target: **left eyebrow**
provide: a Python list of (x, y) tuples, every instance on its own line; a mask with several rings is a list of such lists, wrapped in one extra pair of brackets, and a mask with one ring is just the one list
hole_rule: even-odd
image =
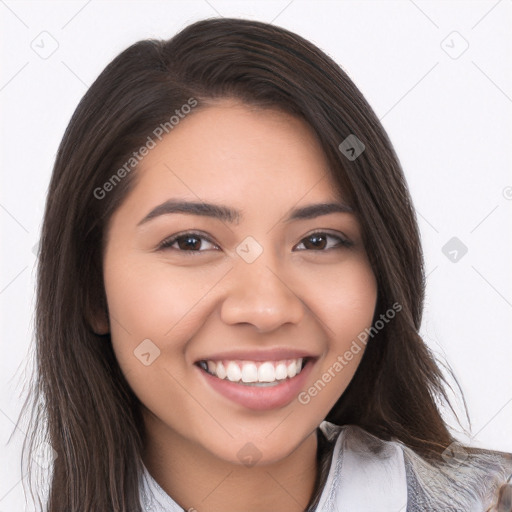
[(353, 213), (354, 209), (350, 206), (344, 203), (338, 202), (340, 203), (321, 203), (313, 204), (292, 210), (289, 216), (283, 222), (289, 222), (294, 220), (315, 218), (319, 216), (335, 213)]
[[(137, 227), (159, 216), (176, 213), (180, 213), (210, 217), (231, 223), (238, 223), (243, 216), (241, 211), (226, 206), (209, 203), (184, 201), (170, 199), (152, 209), (137, 225)], [(289, 222), (301, 219), (309, 219), (333, 213), (353, 213), (354, 209), (349, 205), (342, 203), (316, 203), (292, 210), (284, 222)]]

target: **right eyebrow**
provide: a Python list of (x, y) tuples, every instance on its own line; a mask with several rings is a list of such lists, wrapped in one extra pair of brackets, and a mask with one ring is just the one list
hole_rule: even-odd
[(227, 207), (221, 205), (217, 205), (209, 203), (184, 201), (170, 199), (159, 205), (150, 211), (137, 225), (141, 225), (159, 216), (175, 213), (183, 213), (187, 214), (211, 217), (230, 223), (239, 222), (241, 215), (240, 211)]

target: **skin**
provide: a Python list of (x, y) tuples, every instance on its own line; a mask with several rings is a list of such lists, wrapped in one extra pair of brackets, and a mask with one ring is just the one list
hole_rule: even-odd
[[(238, 512), (303, 511), (312, 495), (316, 470), (316, 429), (348, 385), (363, 354), (363, 349), (305, 406), (296, 399), (281, 408), (255, 412), (224, 397), (210, 387), (193, 363), (200, 357), (233, 348), (255, 349), (281, 347), (304, 349), (319, 357), (302, 390), (307, 390), (343, 355), (360, 332), (371, 325), (377, 298), (376, 281), (363, 246), (359, 221), (354, 213), (332, 213), (314, 218), (283, 222), (290, 209), (311, 204), (343, 200), (337, 193), (319, 142), (305, 122), (276, 110), (262, 110), (225, 99), (188, 115), (140, 162), (136, 185), (110, 220), (103, 267), (109, 314), (108, 325), (116, 357), (129, 384), (141, 402), (148, 436), (143, 461), (154, 478), (185, 510)], [(165, 214), (137, 226), (151, 209), (171, 198), (216, 203), (242, 210), (243, 218), (233, 223), (186, 213)], [(238, 255), (235, 248), (248, 236), (252, 236), (264, 250), (250, 265)], [(159, 244), (171, 236), (200, 230), (205, 238), (159, 250)], [(146, 338), (161, 352), (148, 366), (133, 353)], [(250, 441), (261, 456), (256, 466), (245, 466), (236, 454)], [(319, 229), (354, 242), (352, 247), (337, 246), (339, 240), (330, 237), (316, 245), (309, 235)]]

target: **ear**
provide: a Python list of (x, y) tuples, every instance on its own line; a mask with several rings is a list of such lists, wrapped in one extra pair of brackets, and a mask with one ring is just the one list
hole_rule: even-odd
[(90, 316), (89, 324), (96, 335), (104, 335), (110, 333), (110, 326), (109, 321), (108, 314), (105, 309), (91, 315)]
[(107, 305), (104, 296), (102, 296), (91, 305), (89, 301), (87, 301), (85, 309), (85, 314), (86, 320), (95, 334), (100, 335), (104, 335), (110, 333), (110, 325)]

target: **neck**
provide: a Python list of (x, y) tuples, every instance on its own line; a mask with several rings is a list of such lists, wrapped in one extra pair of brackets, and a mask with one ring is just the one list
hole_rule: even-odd
[(225, 512), (275, 512), (275, 510), (285, 510), (289, 512), (304, 512), (313, 494), (317, 469), (317, 453), (318, 443), (316, 431), (311, 434), (286, 458), (270, 464), (248, 467), (219, 459), (199, 445), (180, 435), (158, 421), (146, 426), (147, 440), (143, 457), (144, 463), (152, 476), (167, 494), (185, 510), (199, 512), (215, 512), (221, 510)]

